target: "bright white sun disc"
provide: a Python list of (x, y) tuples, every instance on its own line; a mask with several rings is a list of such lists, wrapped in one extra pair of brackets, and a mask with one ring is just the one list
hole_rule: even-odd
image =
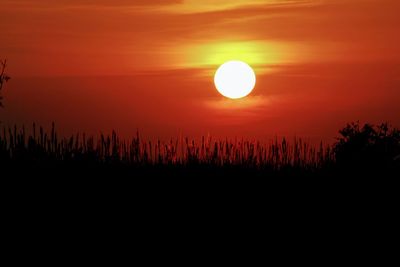
[(233, 99), (243, 98), (252, 92), (256, 83), (256, 78), (255, 74), (253, 70), (249, 65), (244, 62), (240, 61), (228, 61), (220, 66), (216, 72), (214, 78), (214, 82), (217, 89), (223, 96)]

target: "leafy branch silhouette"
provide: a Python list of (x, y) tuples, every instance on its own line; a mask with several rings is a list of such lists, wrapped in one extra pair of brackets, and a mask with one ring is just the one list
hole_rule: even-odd
[(7, 60), (0, 60), (0, 65), (1, 69), (0, 76), (0, 107), (4, 107), (3, 106), (2, 102), (3, 98), (1, 95), (1, 92), (3, 88), (3, 85), (8, 82), (11, 78), (5, 72), (5, 71), (7, 64)]

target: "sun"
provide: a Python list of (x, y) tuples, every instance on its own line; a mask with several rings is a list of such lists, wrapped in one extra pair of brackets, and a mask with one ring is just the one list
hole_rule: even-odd
[(252, 68), (246, 63), (242, 61), (228, 61), (221, 65), (216, 72), (214, 77), (214, 81), (217, 91), (227, 98), (236, 99), (242, 98), (250, 94), (254, 88), (256, 83), (256, 76)]

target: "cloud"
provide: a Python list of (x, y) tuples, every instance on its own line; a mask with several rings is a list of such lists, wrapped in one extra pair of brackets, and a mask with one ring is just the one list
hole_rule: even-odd
[(58, 72), (67, 71), (78, 66), (88, 70), (99, 71), (100, 66), (120, 72), (137, 71), (143, 69), (155, 69), (187, 67), (191, 68), (209, 67), (231, 57), (238, 57), (257, 65), (264, 62), (268, 65), (273, 64), (313, 62), (368, 60), (400, 60), (398, 28), (399, 24), (397, 11), (400, 7), (400, 2), (396, 0), (301, 0), (283, 1), (271, 0), (227, 1), (205, 1), (150, 0), (130, 1), (118, 0), (112, 1), (96, 0), (66, 1), (3, 0), (0, 12), (2, 19), (0, 30), (6, 38), (0, 43), (0, 51), (14, 62), (25, 73), (24, 68), (38, 70), (53, 70), (55, 66), (60, 67), (56, 60), (70, 66)]
[(246, 8), (255, 8), (272, 7), (294, 5), (312, 3), (316, 2), (316, 0), (238, 0), (234, 1), (226, 0), (205, 0), (201, 1), (195, 0), (186, 0), (179, 5), (171, 5), (164, 8), (165, 11), (176, 13), (194, 14), (195, 13), (206, 13), (222, 11), (239, 9)]
[(33, 0), (6, 0), (2, 5), (8, 6), (21, 7), (36, 7), (34, 8), (42, 7), (51, 8), (58, 7), (62, 8), (67, 7), (72, 7), (93, 6), (116, 7), (124, 6), (135, 7), (156, 6), (160, 6), (183, 3), (183, 0), (128, 0), (116, 0), (112, 1), (106, 0), (56, 0), (58, 1), (50, 0), (39, 0), (41, 1)]

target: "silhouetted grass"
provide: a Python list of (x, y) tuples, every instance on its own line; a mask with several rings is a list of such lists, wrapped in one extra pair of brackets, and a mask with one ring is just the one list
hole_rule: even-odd
[(109, 135), (102, 134), (96, 138), (82, 134), (77, 134), (67, 138), (60, 138), (56, 132), (54, 123), (50, 132), (45, 132), (42, 127), (37, 128), (34, 123), (31, 134), (27, 134), (24, 127), (3, 128), (3, 133), (0, 139), (1, 161), (15, 161), (36, 163), (59, 162), (73, 162), (135, 166), (186, 166), (205, 165), (213, 167), (236, 166), (258, 169), (280, 170), (286, 168), (296, 168), (308, 170), (316, 170), (334, 162), (334, 157), (331, 147), (320, 145), (317, 149), (301, 139), (295, 139), (290, 143), (284, 138), (280, 140), (276, 139), (266, 144), (255, 141), (250, 141), (242, 139), (233, 141), (229, 140), (215, 140), (211, 137), (202, 137), (200, 143), (188, 138), (178, 138), (172, 139), (168, 142), (162, 142), (158, 140), (154, 142), (142, 139), (138, 133), (130, 140), (123, 140), (114, 132)]
[[(165, 175), (171, 172), (179, 172), (190, 175), (194, 173), (201, 175), (209, 173), (224, 175), (227, 171), (233, 174), (255, 175), (274, 174), (278, 176), (312, 174), (319, 174), (330, 175), (340, 167), (345, 166), (346, 170), (351, 169), (354, 152), (347, 149), (353, 140), (347, 136), (332, 146), (322, 144), (315, 146), (296, 138), (289, 142), (286, 138), (272, 140), (267, 143), (237, 139), (214, 140), (211, 136), (203, 137), (198, 142), (188, 138), (174, 138), (167, 142), (146, 140), (138, 133), (130, 140), (121, 139), (116, 132), (106, 135), (102, 134), (96, 137), (77, 134), (64, 139), (57, 134), (54, 124), (49, 132), (34, 124), (28, 135), (25, 127), (4, 128), (0, 137), (0, 164), (6, 167), (14, 166), (18, 168), (31, 167), (45, 169), (61, 167), (82, 169), (119, 171), (135, 173), (139, 171), (154, 172), (161, 175)], [(391, 150), (391, 157), (387, 157), (385, 165), (376, 165), (388, 167), (393, 154), (400, 149)], [(399, 145), (398, 141), (390, 137), (391, 143)], [(383, 141), (382, 131), (376, 135)], [(348, 165), (343, 164), (343, 160), (348, 158)], [(362, 162), (358, 162), (357, 167), (363, 168)], [(367, 165), (373, 165), (370, 159)], [(398, 135), (396, 129), (394, 137)], [(380, 141), (375, 144), (384, 144)], [(389, 142), (385, 141), (386, 148)], [(365, 165), (365, 170), (370, 169)]]

